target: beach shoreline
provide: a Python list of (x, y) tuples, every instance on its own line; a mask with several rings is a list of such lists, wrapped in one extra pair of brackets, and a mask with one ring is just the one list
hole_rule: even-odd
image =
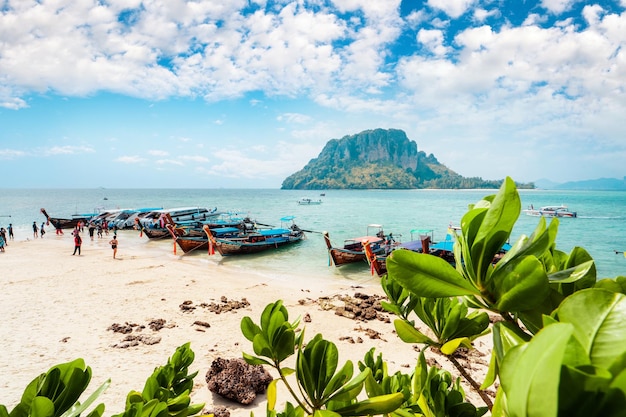
[[(0, 404), (5, 404), (10, 411), (19, 400), (24, 389), (31, 380), (54, 365), (81, 357), (92, 370), (92, 382), (85, 393), (90, 393), (110, 377), (111, 385), (98, 400), (106, 405), (105, 416), (123, 412), (126, 396), (130, 390), (141, 391), (146, 380), (156, 367), (165, 364), (178, 347), (188, 342), (196, 355), (190, 371), (199, 373), (194, 380), (192, 403), (206, 403), (205, 407), (225, 406), (233, 416), (265, 415), (265, 395), (261, 393), (251, 405), (245, 406), (223, 399), (208, 390), (205, 375), (216, 358), (234, 359), (242, 357), (242, 352), (253, 353), (251, 343), (244, 338), (238, 325), (245, 315), (257, 322), (265, 305), (281, 299), (289, 311), (290, 320), (307, 315), (305, 341), (320, 333), (338, 346), (341, 364), (350, 359), (358, 372), (357, 364), (372, 347), (389, 363), (389, 372), (411, 373), (418, 355), (416, 347), (400, 341), (393, 329), (393, 316), (384, 312), (389, 320), (358, 321), (336, 315), (333, 310), (321, 308), (319, 299), (328, 299), (332, 303), (341, 304), (341, 297), (359, 293), (384, 296), (378, 277), (363, 281), (317, 279), (313, 276), (290, 280), (288, 276), (273, 276), (250, 269), (238, 268), (236, 262), (220, 263), (219, 258), (198, 254), (190, 256), (173, 255), (173, 241), (148, 242), (135, 231), (119, 231), (118, 259), (114, 259), (109, 241), (113, 234), (92, 240), (84, 232), (81, 256), (72, 256), (73, 238), (68, 230), (62, 237), (49, 231), (43, 239), (24, 239), (10, 242), (6, 252), (0, 255), (2, 293), (0, 299), (3, 320), (2, 357), (0, 361)], [(491, 336), (485, 336), (475, 342), (479, 359), (471, 371), (480, 376), (486, 372)], [(249, 305), (219, 314), (207, 307), (245, 300)], [(136, 345), (124, 347), (126, 334), (113, 331), (114, 325), (133, 329), (131, 334), (140, 336)], [(431, 359), (448, 370), (453, 371), (443, 358), (435, 355)], [(466, 388), (467, 397), (476, 405), (484, 405)], [(279, 403), (291, 399), (279, 392)]]

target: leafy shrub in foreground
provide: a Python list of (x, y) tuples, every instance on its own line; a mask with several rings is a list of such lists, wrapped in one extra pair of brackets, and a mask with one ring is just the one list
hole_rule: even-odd
[[(0, 417), (76, 417), (86, 410), (109, 385), (111, 380), (104, 382), (82, 405), (78, 400), (89, 384), (91, 379), (91, 367), (86, 367), (82, 358), (69, 362), (53, 366), (49, 371), (38, 376), (27, 386), (18, 405), (9, 413), (4, 405), (0, 405)], [(105, 408), (103, 404), (99, 404), (85, 417), (101, 417)]]
[[(244, 317), (241, 322), (242, 333), (252, 344), (255, 356), (244, 353), (244, 359), (249, 363), (255, 365), (259, 364), (271, 366), (278, 372), (279, 378), (270, 383), (267, 393), (267, 416), (295, 417), (307, 415), (324, 416), (361, 416), (391, 413), (400, 406), (404, 398), (401, 393), (391, 393), (373, 396), (363, 400), (358, 398), (371, 371), (368, 367), (353, 378), (353, 364), (348, 360), (342, 367), (338, 368), (338, 351), (335, 344), (324, 339), (319, 333), (305, 345), (303, 341), (304, 332), (297, 330), (298, 320), (290, 324), (287, 310), (280, 300), (266, 306), (261, 315), (260, 324), (254, 323), (250, 317)], [(287, 402), (283, 413), (276, 411), (276, 384), (282, 380), (297, 405)], [(295, 369), (283, 367), (282, 362), (297, 352)], [(295, 387), (290, 380), (289, 375), (295, 375)]]

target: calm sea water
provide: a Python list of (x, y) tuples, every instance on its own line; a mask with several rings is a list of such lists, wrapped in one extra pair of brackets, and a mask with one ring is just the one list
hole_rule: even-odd
[[(32, 221), (46, 221), (39, 208), (45, 208), (52, 217), (69, 217), (75, 213), (88, 213), (100, 208), (116, 208), (200, 206), (244, 213), (261, 223), (279, 226), (281, 217), (291, 215), (296, 217), (296, 222), (301, 228), (316, 232), (328, 231), (334, 244), (341, 244), (345, 239), (366, 234), (368, 224), (377, 223), (403, 240), (409, 240), (411, 229), (434, 229), (434, 241), (443, 239), (449, 224), (458, 225), (469, 204), (473, 203), (496, 190), (328, 190), (323, 197), (317, 192), (268, 189), (29, 189), (0, 189), (0, 226), (5, 227), (12, 222), (18, 240), (32, 235)], [(595, 259), (599, 278), (626, 275), (626, 258), (623, 254), (626, 249), (626, 192), (520, 190), (523, 207), (565, 204), (580, 216), (575, 219), (561, 219), (556, 248), (567, 252), (576, 246), (583, 246)], [(308, 279), (334, 279), (340, 277), (358, 281), (372, 279), (366, 265), (350, 265), (339, 268), (329, 267), (325, 243), (320, 233), (308, 233), (306, 240), (297, 245), (266, 254), (225, 258), (217, 255), (209, 259), (205, 252), (184, 255), (201, 263), (218, 263), (290, 280), (294, 271)], [(521, 234), (530, 235), (540, 219), (521, 214), (513, 234), (513, 241)], [(320, 198), (324, 203), (316, 206), (299, 206), (296, 201), (302, 197)], [(146, 245), (162, 245), (171, 247), (171, 242), (150, 242), (144, 237)]]

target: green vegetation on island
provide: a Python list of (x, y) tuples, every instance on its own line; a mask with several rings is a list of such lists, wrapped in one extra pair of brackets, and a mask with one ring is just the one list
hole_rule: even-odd
[[(484, 180), (479, 177), (463, 177), (439, 162), (434, 155), (419, 151), (416, 142), (409, 140), (404, 131), (395, 129), (374, 129), (337, 139), (330, 140), (317, 158), (313, 159), (301, 170), (287, 177), (282, 184), (281, 189), (417, 189), (428, 188), (451, 189), (494, 189), (500, 187), (502, 180)], [(535, 188), (532, 184), (516, 184), (520, 188)]]

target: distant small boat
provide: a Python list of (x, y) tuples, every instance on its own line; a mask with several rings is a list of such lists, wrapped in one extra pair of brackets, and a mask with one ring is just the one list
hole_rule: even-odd
[(106, 197), (104, 197), (103, 200), (108, 200), (108, 198)]
[(299, 200), (298, 199), (298, 204), (301, 205), (320, 205), (322, 202), (322, 200), (320, 199), (315, 200), (310, 198), (304, 197)]
[(521, 211), (526, 214), (532, 216), (552, 217), (567, 218), (577, 218), (577, 213), (569, 210), (567, 206), (563, 205), (555, 206), (557, 205), (546, 206), (536, 209), (532, 205), (527, 209)]

